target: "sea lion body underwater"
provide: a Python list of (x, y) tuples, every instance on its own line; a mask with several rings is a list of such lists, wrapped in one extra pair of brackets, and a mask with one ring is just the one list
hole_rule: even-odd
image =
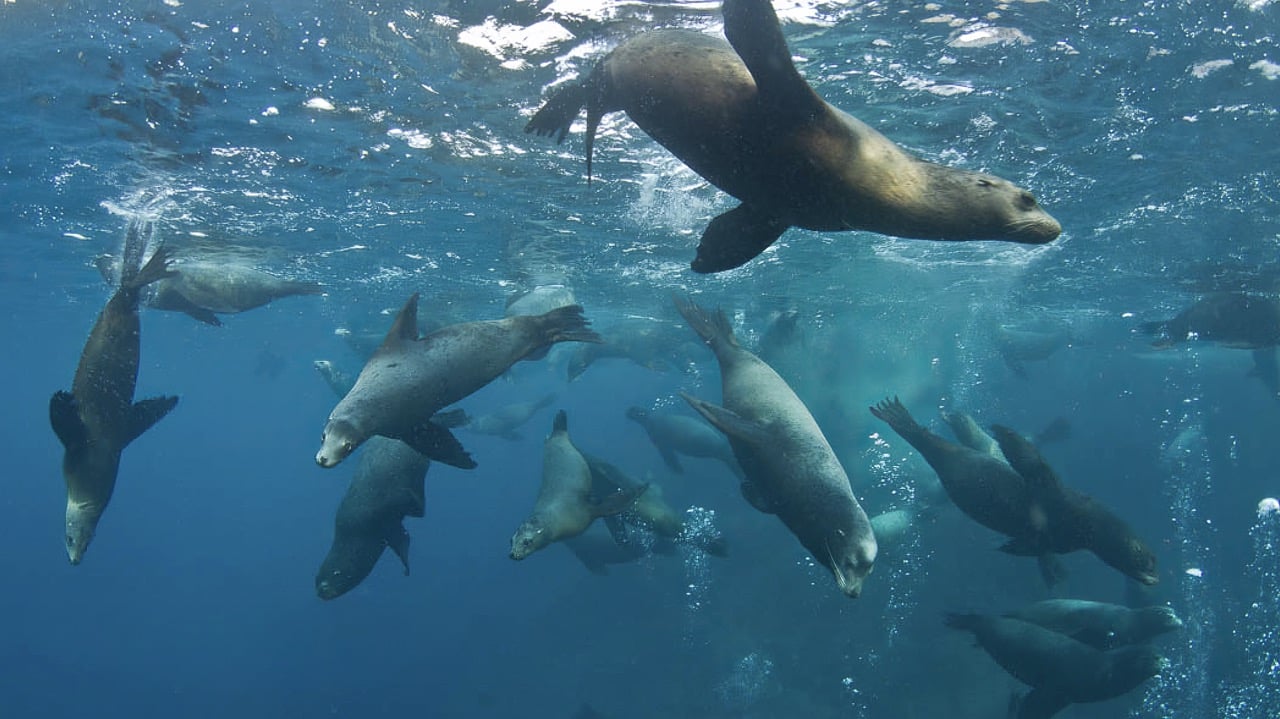
[(476, 464), (448, 429), (430, 421), (433, 414), (480, 389), (520, 361), (559, 341), (599, 341), (578, 305), (563, 307), (538, 316), (522, 316), (449, 325), (420, 339), (416, 328), (418, 296), (416, 292), (401, 310), (381, 347), (368, 360), (350, 392), (338, 403), (328, 418), (316, 462), (323, 467), (334, 467), (373, 434), (400, 439), (428, 457), (467, 470)]
[(1280, 302), (1271, 297), (1239, 293), (1224, 293), (1208, 296), (1198, 301), (1169, 320), (1143, 323), (1140, 327), (1142, 332), (1159, 336), (1152, 345), (1160, 350), (1194, 339), (1217, 342), (1226, 347), (1244, 349), (1260, 349), (1280, 345)]
[(592, 476), (588, 463), (569, 437), (566, 414), (562, 409), (555, 417), (552, 433), (544, 441), (542, 483), (531, 514), (517, 529), (511, 539), (510, 558), (520, 560), (556, 541), (582, 534), (595, 519), (626, 511), (647, 488), (647, 484), (629, 492), (618, 492), (597, 503), (591, 498)]
[(1051, 599), (1036, 602), (1005, 614), (1005, 616), (1026, 621), (1071, 637), (1097, 649), (1110, 649), (1127, 645), (1146, 643), (1160, 635), (1181, 628), (1183, 623), (1169, 606), (1149, 606), (1134, 608), (1109, 603), (1074, 599)]
[(409, 573), (408, 551), (410, 538), (402, 523), (405, 516), (424, 517), (424, 486), (430, 460), (399, 440), (374, 436), (366, 442), (355, 474), (337, 510), (332, 544), (316, 575), (316, 592), (321, 599), (333, 599), (353, 589), (368, 576), (386, 548), (390, 547), (401, 560), (405, 574)]
[(655, 413), (633, 406), (627, 410), (626, 416), (641, 426), (669, 469), (678, 474), (683, 474), (684, 470), (679, 455), (719, 460), (739, 479), (743, 478), (743, 472), (723, 434), (704, 422), (693, 417), (669, 413)]
[(948, 627), (972, 633), (980, 646), (1007, 672), (1032, 688), (1010, 715), (1019, 719), (1047, 719), (1072, 703), (1086, 703), (1102, 701), (1124, 695), (1167, 667), (1167, 661), (1147, 645), (1133, 645), (1105, 651), (1096, 649), (1065, 635), (1019, 619), (968, 614), (949, 614), (944, 621)]
[(758, 510), (776, 515), (818, 562), (830, 570), (843, 594), (856, 599), (876, 560), (877, 546), (870, 521), (853, 494), (848, 477), (809, 411), (781, 377), (752, 353), (739, 346), (723, 310), (712, 314), (686, 300), (675, 298), (676, 307), (699, 336), (711, 347), (721, 367), (723, 407), (683, 394), (692, 407), (727, 436), (746, 478), (742, 484), (744, 497)]
[(583, 105), (587, 110), (587, 171), (590, 178), (594, 136), (604, 113), (623, 111), (648, 134), (708, 181), (743, 203), (713, 220), (703, 234), (692, 269), (707, 274), (743, 265), (768, 247), (790, 226), (822, 231), (865, 230), (899, 237), (940, 240), (1002, 240), (1038, 244), (1054, 240), (1062, 228), (1027, 192), (996, 176), (937, 165), (912, 156), (876, 130), (822, 100), (797, 71), (770, 0), (724, 0), (723, 11), (726, 40), (689, 30), (669, 29), (651, 31), (625, 41), (598, 63), (583, 83), (565, 86), (550, 98), (528, 123), (525, 131), (563, 139)]
[[(83, 350), (70, 392), (58, 391), (51, 397), (49, 410), (51, 425), (64, 447), (63, 473), (67, 489), (66, 524), (66, 548), (71, 564), (79, 564), (95, 532), (101, 516), (113, 494), (123, 449), (167, 414), (178, 402), (177, 396), (163, 396), (133, 402), (139, 366), (141, 328), (138, 308), (142, 287), (171, 275), (169, 252), (161, 246), (144, 266), (124, 272), (121, 283), (97, 318)], [(139, 241), (141, 219), (131, 222), (126, 243)]]

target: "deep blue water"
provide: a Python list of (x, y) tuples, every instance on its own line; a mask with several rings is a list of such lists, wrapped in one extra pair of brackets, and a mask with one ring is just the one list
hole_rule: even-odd
[[(336, 331), (383, 333), (409, 293), (422, 292), (421, 316), (444, 323), (501, 317), (507, 297), (540, 281), (569, 284), (600, 331), (636, 315), (675, 322), (673, 291), (728, 309), (747, 345), (758, 340), (773, 310), (795, 308), (807, 343), (790, 368), (870, 514), (906, 506), (929, 467), (865, 408), (892, 394), (941, 432), (937, 408), (961, 409), (1030, 434), (1062, 415), (1074, 431), (1043, 451), (1065, 481), (1114, 508), (1157, 550), (1162, 580), (1148, 600), (1171, 604), (1188, 626), (1158, 643), (1172, 668), (1123, 699), (1065, 710), (1060, 717), (1275, 717), (1280, 526), (1256, 514), (1258, 500), (1278, 493), (1280, 405), (1249, 372), (1249, 353), (1202, 343), (1154, 353), (1135, 325), (1169, 316), (1208, 291), (1276, 292), (1279, 225), (1280, 8), (1269, 2), (934, 3), (778, 3), (799, 68), (823, 96), (929, 160), (996, 173), (1031, 189), (1064, 226), (1062, 238), (1040, 249), (996, 243), (949, 244), (796, 230), (746, 268), (710, 277), (686, 269), (702, 226), (732, 204), (618, 114), (607, 119), (595, 151), (595, 182), (585, 184), (580, 131), (559, 147), (521, 131), (553, 80), (578, 71), (624, 37), (656, 24), (716, 29), (713, 3), (608, 4), (483, 1), (418, 3), (38, 2), (0, 3), (0, 331), (7, 384), (5, 490), (0, 497), (0, 715), (7, 717), (509, 717), (570, 717), (585, 703), (608, 717), (1002, 717), (1014, 681), (941, 621), (942, 611), (1003, 611), (1046, 596), (1033, 563), (993, 551), (1001, 539), (951, 510), (919, 524), (898, 552), (885, 554), (859, 600), (846, 600), (778, 521), (749, 508), (720, 464), (688, 459), (684, 476), (672, 474), (624, 411), (630, 404), (684, 412), (680, 390), (718, 401), (719, 370), (695, 344), (665, 373), (606, 359), (569, 384), (564, 350), (518, 368), (462, 403), (475, 415), (556, 391), (578, 445), (662, 486), (672, 505), (712, 511), (731, 557), (657, 556), (594, 577), (556, 545), (518, 563), (507, 558), (508, 538), (532, 506), (551, 408), (535, 416), (519, 441), (458, 432), (481, 466), (470, 473), (437, 464), (427, 474), (426, 517), (410, 520), (412, 575), (386, 556), (358, 590), (325, 603), (312, 585), (354, 460), (328, 471), (312, 462), (333, 396), (310, 365), (325, 357), (355, 372), (363, 359)], [(119, 252), (127, 222), (144, 215), (168, 245), (194, 255), (237, 256), (280, 275), (324, 282), (325, 296), (289, 298), (206, 327), (178, 314), (145, 310), (138, 397), (178, 393), (179, 407), (125, 451), (115, 495), (83, 564), (69, 567), (60, 541), (65, 499), (59, 444), (46, 419), (49, 394), (69, 387), (85, 337), (111, 291), (91, 264), (98, 254)], [(1019, 376), (999, 356), (1000, 326), (1060, 329), (1070, 339)], [(1084, 553), (1068, 556), (1064, 596), (1123, 602), (1129, 593), (1119, 574)], [(499, 38), (552, 19), (560, 39), (503, 46)], [(1020, 31), (1022, 40), (976, 47), (962, 41), (984, 25)]]

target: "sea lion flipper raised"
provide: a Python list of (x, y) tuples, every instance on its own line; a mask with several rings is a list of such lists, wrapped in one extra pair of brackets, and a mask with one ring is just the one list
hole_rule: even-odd
[(477, 464), (460, 442), (449, 430), (431, 421), (427, 421), (416, 427), (405, 436), (398, 438), (428, 458), (462, 469), (474, 469)]
[(59, 390), (51, 396), (49, 409), (51, 425), (65, 449), (82, 446), (88, 439), (90, 433), (79, 415), (77, 401), (71, 392)]
[(378, 350), (375, 351), (374, 356), (390, 351), (397, 351), (404, 343), (417, 341), (419, 337), (417, 326), (417, 318), (419, 293), (414, 292), (400, 311)]
[(142, 400), (134, 403), (132, 407), (131, 423), (124, 444), (126, 445), (131, 442), (146, 431), (170, 412), (180, 399), (176, 396), (162, 396)]
[(395, 553), (402, 563), (404, 570), (404, 575), (408, 577), (410, 573), (409, 556), (410, 536), (402, 525), (396, 525), (387, 539), (387, 545)]
[(761, 99), (768, 104), (775, 120), (789, 118), (797, 122), (825, 111), (826, 104), (813, 90), (796, 69), (771, 0), (725, 0), (722, 7), (725, 35), (730, 44), (746, 66), (756, 84)]
[(1039, 496), (1046, 492), (1053, 493), (1060, 491), (1061, 483), (1055, 472), (1045, 461), (1037, 448), (1027, 439), (1013, 430), (1002, 425), (992, 425), (992, 434), (1009, 464), (1029, 483), (1031, 490)]
[(702, 236), (691, 267), (695, 272), (707, 274), (738, 268), (753, 259), (775, 242), (790, 225), (753, 205), (743, 204), (714, 218), (708, 225)]

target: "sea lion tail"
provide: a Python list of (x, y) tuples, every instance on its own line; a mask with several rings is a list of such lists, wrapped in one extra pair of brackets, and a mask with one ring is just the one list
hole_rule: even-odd
[(583, 306), (575, 304), (554, 309), (538, 317), (544, 346), (560, 342), (580, 342), (603, 343), (603, 339), (596, 333), (589, 329), (590, 321), (584, 317)]
[(673, 296), (673, 301), (677, 309), (689, 325), (700, 337), (703, 341), (715, 351), (718, 347), (737, 347), (738, 343), (733, 330), (723, 309), (718, 309), (713, 313), (706, 309), (697, 305), (686, 297)]

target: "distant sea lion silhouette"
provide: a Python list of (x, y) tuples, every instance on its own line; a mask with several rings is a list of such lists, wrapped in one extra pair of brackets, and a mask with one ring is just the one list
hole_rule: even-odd
[(1195, 339), (1215, 342), (1227, 347), (1245, 349), (1256, 349), (1280, 346), (1280, 303), (1273, 297), (1239, 293), (1224, 293), (1208, 296), (1196, 302), (1171, 319), (1144, 323), (1139, 327), (1142, 332), (1158, 336), (1152, 345), (1160, 350)]
[(1039, 206), (1032, 194), (996, 176), (947, 167), (917, 159), (871, 127), (820, 99), (795, 68), (775, 11), (768, 0), (724, 0), (723, 11), (726, 40), (681, 29), (654, 30), (625, 41), (598, 63), (584, 82), (567, 85), (551, 96), (524, 129), (563, 140), (582, 107), (587, 107), (587, 173), (590, 178), (594, 136), (603, 114), (623, 110), (638, 126), (711, 183), (743, 203), (712, 220), (703, 235), (691, 269), (705, 274), (742, 266), (772, 244), (790, 225), (818, 231), (865, 230), (900, 237), (939, 240), (1003, 240), (1035, 244), (1050, 242), (1060, 234), (1060, 224)]
[[(178, 402), (177, 396), (163, 396), (133, 402), (139, 365), (141, 328), (138, 309), (141, 288), (172, 275), (169, 252), (161, 246), (144, 266), (127, 268), (119, 286), (100, 313), (88, 337), (74, 376), (71, 392), (59, 391), (52, 395), (49, 408), (51, 426), (64, 447), (63, 473), (67, 488), (66, 525), (66, 550), (71, 564), (79, 564), (96, 531), (96, 527), (112, 495), (116, 483), (122, 450), (167, 414)], [(142, 242), (146, 221), (134, 220), (127, 231), (126, 244)]]
[(634, 406), (627, 409), (626, 416), (641, 426), (669, 469), (678, 474), (684, 474), (684, 469), (679, 459), (680, 455), (719, 460), (738, 478), (742, 479), (744, 475), (724, 435), (705, 422), (694, 417), (671, 413), (656, 413)]
[(428, 457), (467, 470), (477, 465), (450, 431), (429, 419), (441, 409), (458, 401), (491, 382), (517, 362), (540, 352), (550, 344), (568, 341), (599, 341), (578, 305), (559, 308), (538, 316), (517, 316), (496, 320), (454, 324), (419, 339), (417, 328), (418, 293), (413, 294), (399, 313), (383, 344), (366, 363), (350, 392), (338, 403), (328, 418), (315, 461), (322, 467), (334, 467), (370, 436), (379, 435), (400, 439)]

